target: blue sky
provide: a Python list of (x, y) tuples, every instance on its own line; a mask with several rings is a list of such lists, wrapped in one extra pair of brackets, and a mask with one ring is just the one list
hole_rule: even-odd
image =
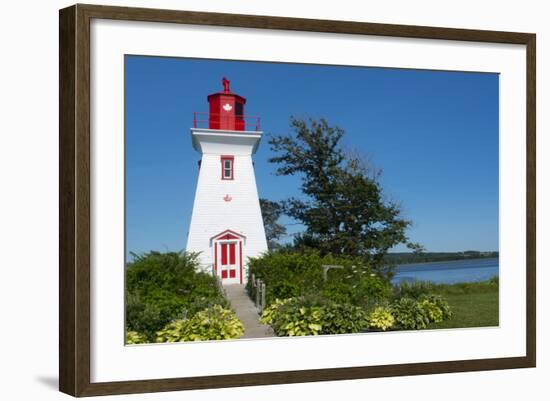
[[(128, 252), (182, 250), (185, 246), (198, 172), (197, 165), (200, 155), (191, 147), (190, 132), (194, 111), (208, 111), (206, 95), (221, 90), (221, 76), (229, 77), (233, 91), (247, 98), (246, 114), (260, 115), (264, 133), (283, 134), (289, 132), (289, 117), (325, 117), (331, 125), (338, 125), (346, 130), (343, 145), (362, 154), (377, 168), (383, 171), (381, 181), (388, 199), (401, 203), (404, 217), (414, 222), (408, 233), (412, 241), (421, 243), (429, 251), (498, 250), (498, 74), (492, 74), (273, 63), (243, 62), (133, 56), (126, 56), (126, 239)], [(274, 176), (275, 166), (266, 162), (271, 153), (265, 137), (255, 157), (256, 179), (260, 196), (277, 201), (299, 193), (299, 178)], [(289, 225), (289, 233), (299, 230), (301, 226)], [(404, 251), (405, 247), (397, 247), (394, 251)]]

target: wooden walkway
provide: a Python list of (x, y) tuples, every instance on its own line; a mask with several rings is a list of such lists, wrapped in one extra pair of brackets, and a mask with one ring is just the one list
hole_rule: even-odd
[(246, 292), (244, 285), (238, 284), (223, 286), (225, 294), (236, 314), (243, 324), (245, 329), (244, 335), (240, 338), (262, 338), (275, 336), (270, 326), (259, 323), (259, 315), (258, 311)]

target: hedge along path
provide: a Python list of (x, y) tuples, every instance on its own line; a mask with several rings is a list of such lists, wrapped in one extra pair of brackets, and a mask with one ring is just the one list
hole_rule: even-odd
[(274, 337), (275, 335), (271, 327), (271, 326), (260, 323), (258, 311), (254, 304), (250, 299), (246, 293), (244, 285), (238, 284), (233, 284), (224, 286), (224, 292), (226, 297), (230, 303), (236, 314), (243, 324), (245, 329), (244, 334), (241, 338), (255, 338)]

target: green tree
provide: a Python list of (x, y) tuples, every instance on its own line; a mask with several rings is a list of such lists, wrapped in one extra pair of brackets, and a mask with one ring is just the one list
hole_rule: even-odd
[(283, 236), (286, 235), (286, 228), (278, 222), (279, 219), (283, 213), (283, 206), (276, 202), (268, 200), (264, 198), (260, 198), (260, 204), (265, 232), (269, 250), (274, 250), (279, 245), (277, 241)]
[(313, 247), (325, 254), (359, 256), (369, 265), (374, 268), (380, 268), (383, 263), (382, 259), (389, 249), (401, 243), (409, 244), (405, 231), (411, 223), (402, 217), (399, 205), (384, 198), (382, 188), (378, 180), (380, 173), (372, 169), (358, 156), (345, 153), (340, 143), (345, 133), (343, 129), (329, 125), (325, 118), (304, 120), (290, 117), (291, 133), (284, 135), (271, 135), (269, 142), (271, 149), (277, 154), (268, 160), (277, 165), (276, 174), (282, 176), (299, 175), (301, 179), (301, 191), (304, 196), (289, 198), (283, 202), (285, 213), (305, 226), (305, 231), (295, 238), (295, 246), (300, 247)]

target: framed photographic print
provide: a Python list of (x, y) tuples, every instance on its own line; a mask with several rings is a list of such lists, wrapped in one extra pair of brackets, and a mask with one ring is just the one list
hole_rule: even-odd
[(76, 5), (60, 11), (60, 390), (74, 396), (85, 396), (534, 367), (536, 359), (535, 270), (535, 34), (86, 5)]

